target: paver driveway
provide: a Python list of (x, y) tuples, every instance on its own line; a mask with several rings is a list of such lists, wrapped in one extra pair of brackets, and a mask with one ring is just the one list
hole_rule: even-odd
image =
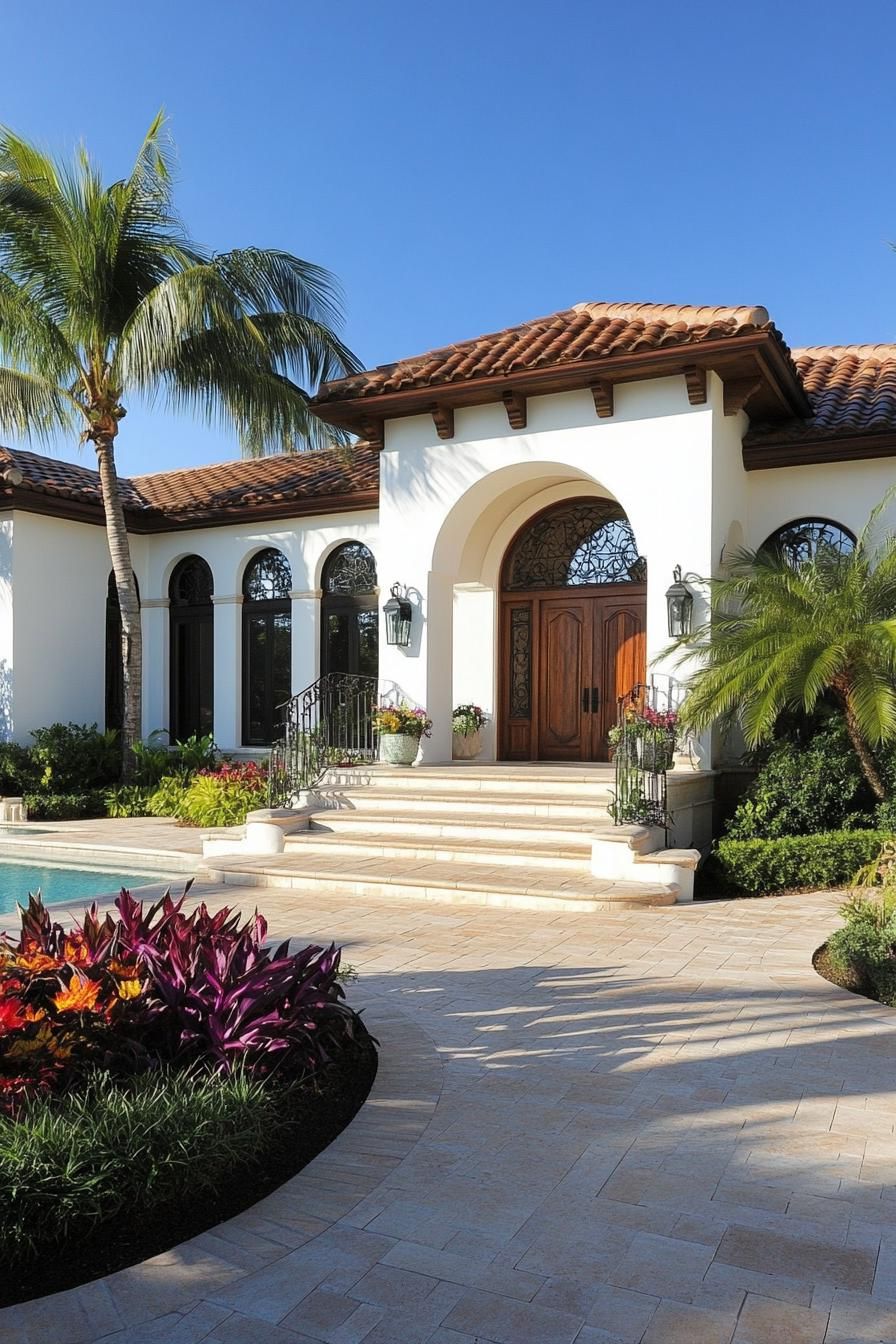
[(896, 1014), (839, 991), (814, 976), (810, 950), (836, 922), (834, 897), (799, 897), (584, 917), (404, 903), (356, 905), (228, 888), (244, 908), (259, 900), (277, 934), (342, 942), (363, 979), (354, 991), (384, 1049), (373, 1098), (346, 1133), (306, 1171), (252, 1211), (153, 1262), (68, 1294), (0, 1312), (0, 1340), (46, 1344), (101, 1339), (128, 1344), (294, 1344), (301, 1340), (375, 1344), (573, 1344), (814, 1344), (896, 1340), (896, 1192), (891, 1181), (896, 1144)]

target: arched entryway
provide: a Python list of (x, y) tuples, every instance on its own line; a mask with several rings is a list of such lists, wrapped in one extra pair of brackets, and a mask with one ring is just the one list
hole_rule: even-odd
[(645, 677), (646, 563), (638, 551), (632, 529), (621, 506), (611, 499), (572, 498), (544, 509), (522, 527), (506, 551), (501, 578), (499, 713), (499, 753), (506, 760), (600, 761), (608, 759), (607, 735), (616, 718), (617, 700)]
[(375, 559), (368, 547), (353, 540), (340, 545), (328, 556), (322, 572), (321, 674), (335, 673), (376, 677), (378, 673), (378, 627), (377, 576)]
[(172, 572), (169, 588), (170, 651), (170, 707), (169, 724), (171, 741), (182, 742), (195, 735), (201, 736), (213, 733), (214, 637), (213, 579), (209, 566), (200, 556), (190, 555), (181, 560)]

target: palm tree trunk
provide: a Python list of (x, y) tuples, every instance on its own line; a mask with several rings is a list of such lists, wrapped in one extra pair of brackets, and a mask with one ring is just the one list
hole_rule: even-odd
[(142, 737), (142, 634), (140, 609), (130, 552), (129, 540), (114, 459), (114, 435), (98, 433), (94, 438), (105, 513), (107, 538), (119, 602), (122, 636), (123, 699), (122, 750), (122, 777), (127, 780), (133, 774), (134, 758), (132, 747)]
[(881, 778), (873, 755), (867, 742), (862, 734), (851, 705), (848, 693), (844, 691), (837, 692), (843, 710), (847, 731), (858, 758), (865, 777), (876, 799), (882, 802), (886, 797), (886, 790)]

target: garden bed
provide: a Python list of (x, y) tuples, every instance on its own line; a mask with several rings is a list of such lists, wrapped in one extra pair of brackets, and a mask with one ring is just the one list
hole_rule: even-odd
[(20, 909), (21, 931), (0, 936), (0, 1260), (4, 1269), (0, 1303), (8, 1304), (68, 1288), (158, 1254), (252, 1205), (306, 1165), (338, 1135), (365, 1100), (376, 1072), (375, 1043), (345, 997), (339, 950), (311, 945), (292, 952), (288, 942), (269, 946), (266, 921), (256, 912), (247, 918), (228, 908), (185, 907), (185, 894), (147, 905), (122, 890), (112, 909), (101, 914), (93, 904), (71, 928), (59, 924), (37, 896)]
[(376, 1075), (377, 1056), (373, 1041), (367, 1036), (351, 1045), (342, 1058), (297, 1092), (274, 1101), (286, 1127), (281, 1141), (272, 1146), (261, 1166), (251, 1160), (241, 1169), (233, 1166), (218, 1191), (197, 1195), (187, 1181), (168, 1200), (150, 1212), (127, 1207), (93, 1231), (62, 1247), (51, 1247), (22, 1265), (6, 1262), (0, 1286), (0, 1307), (71, 1288), (145, 1260), (224, 1222), (264, 1198), (304, 1168), (338, 1136), (365, 1102)]
[(850, 992), (873, 999), (877, 999), (867, 980), (853, 967), (839, 967), (830, 956), (826, 942), (816, 950), (813, 956), (813, 966), (820, 977)]

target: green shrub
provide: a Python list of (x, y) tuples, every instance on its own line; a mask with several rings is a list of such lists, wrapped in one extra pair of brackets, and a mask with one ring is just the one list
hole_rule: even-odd
[(135, 758), (135, 775), (137, 783), (149, 788), (156, 786), (166, 777), (175, 775), (185, 782), (198, 771), (213, 768), (217, 760), (217, 750), (212, 735), (199, 736), (195, 734), (184, 740), (168, 746), (165, 730), (156, 730), (143, 741), (135, 743), (132, 748)]
[(91, 1076), (81, 1091), (35, 1100), (13, 1120), (0, 1115), (0, 1254), (6, 1267), (75, 1242), (113, 1218), (151, 1216), (177, 1204), (189, 1190), (191, 1199), (214, 1195), (237, 1176), (249, 1170), (262, 1168), (267, 1157), (283, 1141), (289, 1088), (274, 1090), (237, 1069), (228, 1077), (162, 1069), (119, 1083), (101, 1071)]
[(151, 791), (148, 800), (148, 813), (155, 817), (179, 818), (185, 797), (191, 784), (177, 775), (168, 775), (162, 777), (155, 789)]
[(97, 789), (85, 792), (55, 793), (44, 792), (24, 794), (24, 801), (30, 820), (71, 820), (87, 818), (97, 818), (106, 815), (107, 807), (107, 798), (104, 791)]
[(874, 826), (874, 799), (866, 782), (842, 720), (834, 716), (827, 719), (808, 740), (786, 740), (777, 744), (762, 764), (746, 796), (738, 805), (726, 828), (726, 836), (739, 840), (817, 834), (827, 831)]
[(126, 818), (150, 815), (149, 802), (153, 790), (140, 785), (120, 785), (108, 791), (105, 797), (107, 816), (114, 818)]
[(105, 787), (118, 780), (120, 772), (120, 758), (117, 731), (100, 732), (96, 724), (86, 725), (56, 723), (33, 731), (34, 745), (31, 749), (31, 757), (39, 771), (39, 787), (56, 794), (83, 792)]
[(30, 748), (17, 743), (0, 743), (0, 796), (19, 796), (36, 788), (40, 779), (40, 769), (32, 757), (32, 752)]
[(193, 777), (183, 797), (178, 814), (180, 818), (196, 826), (217, 827), (244, 824), (248, 812), (266, 805), (268, 790), (267, 773), (253, 762), (234, 765), (224, 765), (214, 772), (202, 772)]
[(874, 830), (840, 830), (802, 836), (744, 840), (725, 838), (719, 841), (704, 870), (702, 885), (705, 889), (748, 895), (764, 895), (792, 889), (812, 889), (850, 885), (861, 867), (873, 860), (888, 837), (887, 833)]
[[(845, 925), (829, 937), (826, 948), (830, 961), (836, 970), (849, 976), (855, 986), (885, 1004), (896, 1007), (896, 846), (891, 840), (879, 855), (860, 875), (857, 889), (840, 910)], [(880, 885), (873, 897), (864, 896), (862, 888)]]

